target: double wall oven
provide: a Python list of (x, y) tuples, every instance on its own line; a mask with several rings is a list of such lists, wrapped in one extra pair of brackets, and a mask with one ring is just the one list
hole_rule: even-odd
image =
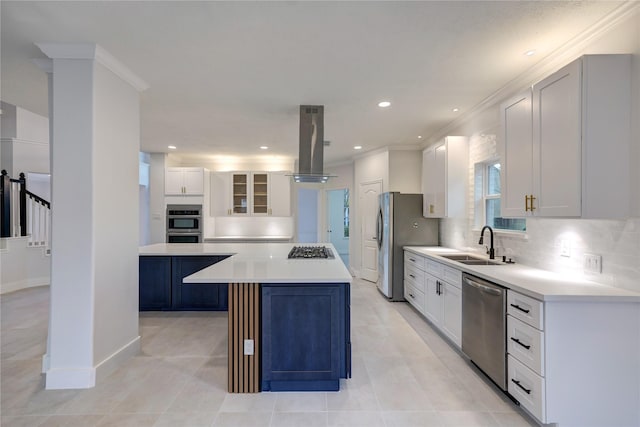
[(167, 207), (166, 227), (167, 225), (166, 238), (166, 243), (202, 243), (202, 205), (173, 205), (169, 204)]

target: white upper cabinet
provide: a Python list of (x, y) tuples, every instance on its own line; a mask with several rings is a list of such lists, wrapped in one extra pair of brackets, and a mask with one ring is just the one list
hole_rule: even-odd
[(533, 90), (506, 102), (501, 107), (502, 134), (500, 141), (502, 157), (502, 216), (507, 217), (541, 216), (550, 217), (625, 218), (629, 213), (630, 177), (629, 162), (630, 149), (631, 69), (630, 55), (588, 55), (576, 60), (533, 86)]
[(291, 216), (290, 201), (290, 177), (286, 176), (286, 172), (217, 172), (211, 174), (211, 216), (243, 215), (260, 216)]
[(525, 217), (525, 209), (524, 196), (528, 197), (532, 192), (532, 178), (533, 174), (532, 167), (532, 93), (530, 89), (524, 93), (509, 100), (501, 105), (502, 136), (501, 141), (506, 141), (502, 148), (501, 171), (501, 216), (506, 217)]
[(171, 167), (166, 169), (165, 174), (165, 195), (193, 195), (202, 196), (204, 193), (204, 168), (194, 167)]
[(433, 218), (456, 217), (462, 217), (466, 215), (465, 208), (466, 192), (468, 177), (468, 138), (459, 136), (448, 136), (442, 141), (425, 149), (423, 153), (422, 176), (423, 210), (423, 216)]

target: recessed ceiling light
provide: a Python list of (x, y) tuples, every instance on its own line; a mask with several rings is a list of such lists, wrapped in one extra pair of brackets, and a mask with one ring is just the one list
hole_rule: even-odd
[(535, 54), (537, 52), (534, 50), (529, 50), (525, 52), (526, 57), (527, 56), (531, 56)]
[(423, 137), (420, 135), (418, 135), (418, 139), (421, 139)]
[(457, 112), (460, 110), (457, 108), (453, 108), (452, 110), (453, 112)]
[(262, 150), (266, 150), (270, 147), (266, 146), (260, 146), (259, 148)]
[(378, 103), (378, 106), (384, 108), (388, 107), (392, 104), (388, 101), (382, 101)]
[(361, 150), (362, 148), (362, 146), (359, 145), (352, 147), (356, 150)]
[(169, 145), (168, 148), (169, 149), (173, 150), (177, 149), (177, 147), (173, 145)]

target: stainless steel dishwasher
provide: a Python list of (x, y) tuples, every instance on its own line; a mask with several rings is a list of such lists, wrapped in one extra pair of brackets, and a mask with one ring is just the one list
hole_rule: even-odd
[(462, 352), (503, 390), (507, 391), (506, 377), (506, 288), (463, 272), (462, 287)]

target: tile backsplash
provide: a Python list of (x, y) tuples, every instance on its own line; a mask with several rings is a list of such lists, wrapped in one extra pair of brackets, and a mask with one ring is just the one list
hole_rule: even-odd
[[(494, 242), (497, 256), (507, 255), (519, 263), (550, 271), (574, 274), (603, 284), (640, 292), (640, 218), (632, 218), (625, 220), (595, 220), (573, 219), (527, 218), (527, 233), (495, 233)], [(467, 251), (484, 253), (486, 249), (478, 244), (480, 230), (474, 228), (473, 182), (474, 178), (473, 168), (475, 163), (497, 158), (495, 135), (478, 134), (470, 137), (469, 158), (468, 219), (442, 219), (440, 223), (440, 245)], [(602, 255), (602, 274), (587, 273), (583, 271), (584, 253)]]

